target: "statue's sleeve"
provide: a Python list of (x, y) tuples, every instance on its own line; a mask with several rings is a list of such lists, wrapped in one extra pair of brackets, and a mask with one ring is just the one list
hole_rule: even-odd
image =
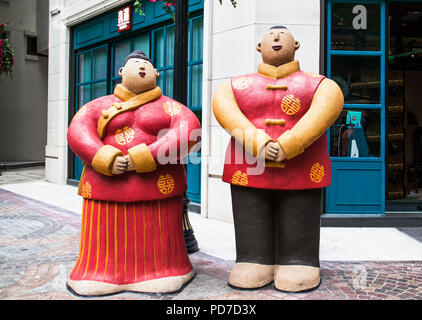
[(215, 114), (216, 119), (225, 130), (229, 132), (239, 143), (243, 145), (246, 151), (256, 157), (263, 157), (262, 150), (268, 142), (272, 141), (272, 139), (264, 130), (256, 128), (241, 111), (236, 101), (231, 85), (231, 81), (229, 79), (217, 89), (212, 101), (214, 116)]
[(93, 167), (98, 172), (105, 175), (112, 176), (111, 170), (114, 161), (117, 156), (122, 156), (123, 154), (120, 150), (110, 145), (105, 145), (100, 138), (97, 131), (97, 124), (98, 120), (101, 115), (101, 100), (97, 99), (83, 106), (78, 112), (72, 120), (69, 126), (67, 134), (68, 142), (70, 148), (84, 163)]
[(286, 159), (290, 159), (295, 157), (300, 154), (323, 134), (339, 116), (343, 108), (344, 102), (344, 98), (341, 90), (339, 87), (333, 80), (326, 78), (321, 82), (316, 91), (309, 109), (293, 128), (283, 133), (277, 140), (286, 154)]

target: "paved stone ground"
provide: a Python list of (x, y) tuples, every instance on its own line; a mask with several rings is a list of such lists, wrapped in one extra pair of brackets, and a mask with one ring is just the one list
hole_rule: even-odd
[[(76, 259), (79, 248), (80, 228), (80, 215), (0, 189), (0, 299), (82, 299), (71, 294), (65, 287), (66, 280)], [(422, 299), (422, 261), (406, 262), (373, 262), (321, 261), (322, 283), (318, 289), (305, 293), (285, 293), (276, 291), (272, 285), (258, 291), (238, 291), (226, 286), (229, 273), (234, 262), (217, 258), (200, 252), (189, 255), (197, 275), (194, 280), (179, 293), (166, 295), (130, 293), (129, 292), (95, 299), (107, 299), (182, 300), (199, 299), (226, 300), (264, 300), (287, 299), (292, 300), (303, 299), (307, 300), (328, 299), (344, 300), (349, 299)]]

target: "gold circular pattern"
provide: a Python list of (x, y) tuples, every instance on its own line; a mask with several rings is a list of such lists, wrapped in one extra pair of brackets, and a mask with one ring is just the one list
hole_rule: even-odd
[(126, 126), (121, 129), (117, 129), (115, 132), (115, 140), (118, 144), (123, 145), (125, 145), (129, 143), (134, 139), (135, 133), (133, 129), (129, 127)]
[(246, 173), (243, 173), (239, 170), (238, 170), (233, 174), (232, 179), (232, 184), (242, 186), (247, 186), (248, 184), (248, 178)]
[(253, 82), (255, 80), (251, 77), (243, 77), (236, 79), (233, 83), (233, 87), (238, 90), (243, 90), (247, 89)]
[(173, 178), (170, 174), (165, 174), (167, 175), (160, 175), (160, 176), (157, 183), (158, 188), (161, 193), (166, 195), (172, 193), (175, 187), (175, 182)]
[(312, 182), (316, 183), (320, 183), (323, 179), (325, 175), (324, 166), (320, 165), (317, 161), (312, 167), (310, 171), (310, 178)]
[(281, 106), (283, 112), (288, 115), (293, 115), (297, 113), (299, 111), (301, 107), (301, 103), (299, 98), (297, 98), (293, 95), (287, 95), (282, 99)]
[(81, 195), (83, 198), (90, 199), (92, 196), (92, 187), (91, 185), (87, 180), (83, 186), (82, 185)]
[(165, 103), (164, 102), (163, 108), (168, 115), (173, 116), (178, 114), (181, 112), (182, 108), (180, 105), (174, 102), (169, 101)]

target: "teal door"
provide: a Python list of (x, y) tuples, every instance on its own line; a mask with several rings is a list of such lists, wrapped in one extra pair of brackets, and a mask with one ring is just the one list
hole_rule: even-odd
[(381, 0), (351, 1), (344, 0), (328, 0), (327, 10), (327, 76), (336, 81), (342, 89), (345, 99), (344, 111), (330, 129), (328, 133), (329, 141), (329, 148), (332, 164), (332, 185), (326, 189), (326, 213), (369, 214), (383, 214), (385, 210), (385, 80), (386, 75), (385, 36), (385, 2)]

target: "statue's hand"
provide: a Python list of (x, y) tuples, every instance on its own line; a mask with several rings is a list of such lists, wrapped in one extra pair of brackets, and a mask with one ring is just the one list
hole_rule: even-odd
[(124, 157), (126, 158), (128, 165), (126, 171), (132, 171), (136, 170), (135, 165), (130, 156), (131, 155), (128, 155)]
[(270, 142), (266, 144), (265, 149), (265, 159), (273, 161), (276, 161), (277, 158), (280, 150), (280, 145), (276, 142)]
[(113, 163), (111, 172), (116, 175), (124, 173), (127, 170), (128, 166), (128, 162), (126, 158), (126, 157), (119, 156), (117, 157), (116, 157)]
[(285, 152), (278, 142), (277, 143), (279, 146), (279, 152), (277, 157), (275, 161), (277, 162), (281, 162), (285, 160), (286, 158), (286, 154)]

